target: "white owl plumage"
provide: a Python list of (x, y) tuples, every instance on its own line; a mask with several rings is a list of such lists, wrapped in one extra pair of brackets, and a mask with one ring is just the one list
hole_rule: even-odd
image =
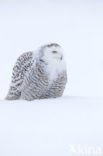
[(12, 74), (12, 79), (9, 91), (6, 98), (8, 100), (12, 100), (21, 99), (30, 100), (48, 98), (54, 98), (62, 96), (63, 93), (66, 85), (67, 79), (67, 75), (66, 66), (63, 54), (63, 50), (62, 50), (61, 46), (55, 43), (51, 43), (40, 47), (39, 49), (34, 52), (33, 51), (24, 53), (18, 58), (16, 63), (14, 66)]

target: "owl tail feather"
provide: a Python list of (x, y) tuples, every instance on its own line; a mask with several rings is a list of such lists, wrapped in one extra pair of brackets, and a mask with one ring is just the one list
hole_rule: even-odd
[(21, 93), (16, 94), (12, 93), (9, 89), (9, 91), (5, 99), (6, 100), (16, 100), (20, 98), (21, 94)]
[(20, 98), (20, 96), (16, 95), (10, 95), (8, 94), (5, 99), (6, 100), (16, 100)]

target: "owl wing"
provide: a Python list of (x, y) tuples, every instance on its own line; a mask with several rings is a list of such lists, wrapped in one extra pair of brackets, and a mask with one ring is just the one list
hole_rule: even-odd
[(36, 66), (33, 66), (30, 71), (26, 74), (22, 85), (21, 98), (22, 99), (28, 100), (30, 101), (36, 99), (40, 99), (44, 97), (44, 95), (46, 92), (47, 91), (49, 82), (47, 73), (45, 71), (45, 66), (44, 62), (43, 62), (36, 63)]
[(31, 67), (33, 63), (33, 52), (27, 52), (23, 54), (17, 59), (17, 60), (13, 68), (12, 77), (11, 83), (6, 99), (8, 100), (12, 100), (19, 99), (19, 98), (21, 94), (21, 88), (24, 78), (25, 75), (28, 70), (30, 70)]
[(51, 86), (47, 92), (46, 91), (45, 98), (54, 98), (62, 96), (63, 93), (67, 82), (67, 74), (65, 70), (63, 73), (59, 74), (57, 78), (55, 78), (57, 79), (53, 81)]

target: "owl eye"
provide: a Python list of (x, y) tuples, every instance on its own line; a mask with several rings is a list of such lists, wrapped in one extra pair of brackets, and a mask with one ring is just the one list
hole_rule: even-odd
[(46, 62), (42, 59), (40, 59), (40, 62)]
[(59, 53), (56, 51), (52, 51), (53, 54)]

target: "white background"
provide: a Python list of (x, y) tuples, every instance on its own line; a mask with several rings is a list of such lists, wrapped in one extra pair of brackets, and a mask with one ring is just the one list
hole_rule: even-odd
[(97, 0), (74, 1), (66, 0), (32, 0), (24, 1), (16, 0), (12, 1), (0, 0), (0, 98), (2, 99), (6, 96), (9, 85), (10, 84), (12, 69), (17, 57), (25, 51), (34, 50), (41, 45), (50, 42), (57, 42), (62, 46), (64, 50), (64, 54), (66, 59), (68, 72), (68, 84), (64, 94), (71, 96), (103, 96), (103, 0)]
[[(27, 0), (14, 0), (10, 1), (6, 0), (0, 0), (0, 100), (0, 156), (85, 156), (98, 156), (103, 155), (103, 98), (99, 97), (103, 95), (103, 0), (80, 0), (82, 1), (76, 0)], [(67, 64), (68, 78), (68, 83), (65, 92), (64, 97), (53, 99), (36, 100), (29, 102), (21, 100), (13, 101), (8, 101), (2, 100), (6, 96), (11, 78), (12, 69), (17, 57), (25, 51), (34, 50), (41, 45), (49, 42), (58, 42), (63, 48)], [(91, 148), (95, 150), (91, 150), (89, 154), (88, 153)], [(80, 144), (81, 149), (78, 148)]]

